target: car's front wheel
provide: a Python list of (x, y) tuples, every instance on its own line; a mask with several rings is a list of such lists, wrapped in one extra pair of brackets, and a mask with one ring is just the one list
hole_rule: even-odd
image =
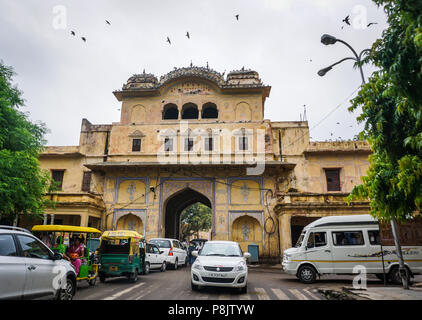
[(309, 284), (314, 283), (316, 280), (317, 274), (315, 269), (311, 266), (306, 265), (299, 268), (298, 275), (297, 275), (300, 281), (304, 283)]
[(246, 285), (243, 287), (239, 288), (239, 293), (242, 294), (246, 294), (247, 292), (247, 285)]
[(191, 280), (191, 289), (194, 291), (198, 291), (199, 290), (199, 286), (194, 284)]
[(149, 274), (150, 270), (150, 263), (148, 262), (145, 263), (144, 271), (144, 275), (145, 275)]
[(166, 262), (164, 261), (161, 266), (160, 271), (163, 272), (166, 270)]
[(70, 278), (67, 278), (65, 288), (61, 289), (59, 289), (58, 296), (58, 300), (72, 300), (75, 292), (75, 288), (76, 286), (75, 281)]
[(175, 264), (173, 265), (173, 269), (176, 270), (178, 269), (178, 260), (176, 257)]

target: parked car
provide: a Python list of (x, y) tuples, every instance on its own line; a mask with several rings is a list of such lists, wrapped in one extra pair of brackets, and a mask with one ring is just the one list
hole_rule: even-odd
[(188, 261), (187, 256), (187, 252), (183, 249), (181, 244), (178, 240), (174, 239), (166, 238), (155, 238), (149, 240), (149, 243), (157, 245), (162, 252), (163, 250), (166, 261), (166, 264), (171, 266), (175, 270), (180, 266), (186, 266)]
[(248, 269), (246, 261), (251, 255), (247, 252), (243, 253), (238, 243), (231, 241), (207, 241), (199, 252), (194, 250), (192, 254), (197, 257), (191, 268), (191, 284), (192, 290), (196, 291), (202, 286), (212, 286), (237, 288), (242, 294), (247, 292)]
[[(353, 274), (355, 265), (365, 266), (367, 274), (375, 274), (378, 278), (383, 279), (383, 271), (382, 256), (384, 256), (384, 269), (387, 276), (393, 283), (401, 284), (401, 280), (395, 246), (385, 246), (381, 247), (378, 221), (369, 215), (354, 215), (350, 216), (334, 216), (321, 218), (306, 226), (303, 230), (295, 247), (284, 251), (282, 266), (285, 272), (295, 276), (303, 283), (314, 283), (318, 275), (335, 274)], [(422, 273), (422, 246), (402, 246), (406, 266), (409, 271), (409, 276)]]
[(71, 300), (76, 292), (76, 275), (75, 270), (71, 263), (64, 259), (60, 253), (55, 253), (51, 250), (40, 240), (33, 235), (26, 229), (8, 226), (0, 226), (0, 299), (42, 299), (55, 298), (61, 300)]
[(147, 243), (146, 246), (146, 265), (148, 265), (148, 269), (151, 270), (159, 269), (163, 273), (166, 269), (166, 256), (164, 251), (161, 251), (157, 245), (151, 243)]

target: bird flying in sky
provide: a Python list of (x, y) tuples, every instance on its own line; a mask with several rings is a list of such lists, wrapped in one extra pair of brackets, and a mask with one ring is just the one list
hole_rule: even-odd
[(75, 32), (73, 31), (71, 31), (71, 35), (74, 36), (75, 36)]
[(379, 24), (376, 22), (372, 22), (368, 24), (367, 27), (370, 27), (372, 25)]
[(239, 14), (238, 14), (234, 16), (237, 18), (235, 19), (239, 20)]
[(344, 22), (348, 25), (352, 25), (350, 23), (350, 16), (348, 15), (349, 16), (345, 16), (347, 17), (343, 19), (342, 22)]
[(186, 36), (189, 40), (190, 39), (190, 35), (188, 31), (186, 34)]
[(168, 38), (167, 36), (167, 41), (170, 45), (171, 43), (169, 36)]
[(85, 37), (81, 37), (81, 39), (85, 42), (86, 42), (86, 38)]
[(111, 25), (111, 23), (107, 20), (104, 21), (109, 25)]

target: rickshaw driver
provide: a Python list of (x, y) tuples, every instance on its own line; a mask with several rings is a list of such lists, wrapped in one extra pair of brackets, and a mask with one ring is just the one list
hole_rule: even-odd
[(78, 276), (79, 272), (82, 262), (80, 257), (84, 257), (84, 247), (81, 242), (81, 240), (79, 237), (75, 237), (72, 243), (69, 247), (66, 252), (63, 256), (72, 263), (75, 268), (75, 271)]

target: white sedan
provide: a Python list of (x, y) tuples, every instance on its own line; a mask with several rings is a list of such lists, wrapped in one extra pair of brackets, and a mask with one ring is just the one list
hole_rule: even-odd
[(227, 241), (207, 241), (199, 252), (195, 251), (192, 254), (197, 257), (191, 269), (191, 286), (193, 291), (198, 290), (200, 286), (212, 286), (238, 288), (241, 293), (247, 293), (247, 286), (248, 270), (246, 260), (251, 256), (249, 252), (242, 253), (240, 246), (237, 242)]
[(165, 251), (160, 251), (158, 247), (154, 244), (147, 243), (146, 248), (146, 260), (145, 273), (149, 273), (150, 270), (158, 269), (162, 272), (166, 270), (166, 256), (164, 252)]

